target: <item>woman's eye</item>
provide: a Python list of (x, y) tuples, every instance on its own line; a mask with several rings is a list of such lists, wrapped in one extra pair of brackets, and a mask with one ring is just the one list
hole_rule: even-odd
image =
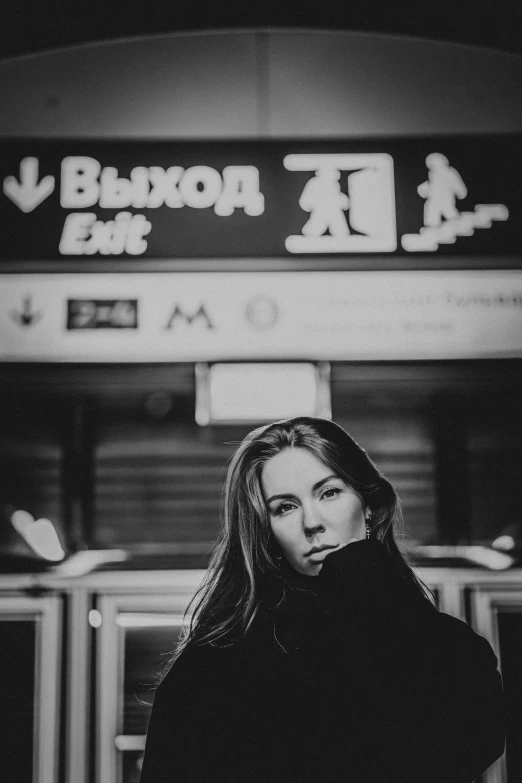
[(327, 488), (322, 494), (322, 498), (330, 499), (336, 496), (342, 491), (340, 488), (332, 487), (331, 488)]
[(295, 508), (294, 504), (288, 503), (282, 503), (272, 512), (276, 515), (284, 514), (285, 513)]

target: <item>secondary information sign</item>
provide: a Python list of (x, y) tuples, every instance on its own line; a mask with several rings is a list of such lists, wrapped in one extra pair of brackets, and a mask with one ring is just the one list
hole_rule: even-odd
[(0, 225), (2, 233), (0, 260), (40, 261), (62, 259), (73, 264), (79, 259), (160, 259), (310, 257), (347, 257), (364, 254), (399, 256), (515, 256), (522, 251), (522, 135), (363, 140), (208, 142), (57, 140), (29, 139), (0, 141)]
[(522, 357), (522, 270), (492, 271), (432, 270), (428, 271), (306, 272), (274, 272), (261, 275), (247, 272), (199, 273), (4, 274), (0, 287), (0, 361), (149, 362), (240, 360), (406, 360)]

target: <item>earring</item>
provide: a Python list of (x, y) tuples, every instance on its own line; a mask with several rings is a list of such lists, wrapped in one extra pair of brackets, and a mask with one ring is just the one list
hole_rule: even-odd
[(369, 512), (366, 517), (365, 521), (366, 537), (367, 540), (371, 538), (372, 529), (370, 524), (371, 518), (371, 512)]

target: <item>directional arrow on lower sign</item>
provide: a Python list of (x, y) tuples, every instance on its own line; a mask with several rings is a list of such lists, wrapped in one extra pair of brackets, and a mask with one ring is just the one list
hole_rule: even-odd
[(25, 157), (20, 164), (20, 177), (19, 181), (13, 176), (6, 177), (3, 182), (3, 193), (25, 213), (31, 212), (51, 194), (55, 188), (55, 178), (50, 175), (46, 176), (38, 183), (39, 168), (38, 159), (34, 157)]
[(33, 325), (42, 318), (42, 313), (39, 311), (34, 311), (32, 308), (32, 296), (26, 296), (23, 300), (22, 308), (19, 310), (12, 310), (10, 313), (10, 317), (22, 327), (28, 327)]

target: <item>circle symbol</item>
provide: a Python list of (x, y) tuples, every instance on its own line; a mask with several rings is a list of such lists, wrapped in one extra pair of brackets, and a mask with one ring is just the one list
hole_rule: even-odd
[(279, 315), (279, 309), (276, 301), (269, 297), (264, 295), (260, 295), (251, 299), (247, 304), (245, 310), (245, 315), (248, 322), (257, 329), (261, 330), (265, 330), (273, 327), (277, 320)]

